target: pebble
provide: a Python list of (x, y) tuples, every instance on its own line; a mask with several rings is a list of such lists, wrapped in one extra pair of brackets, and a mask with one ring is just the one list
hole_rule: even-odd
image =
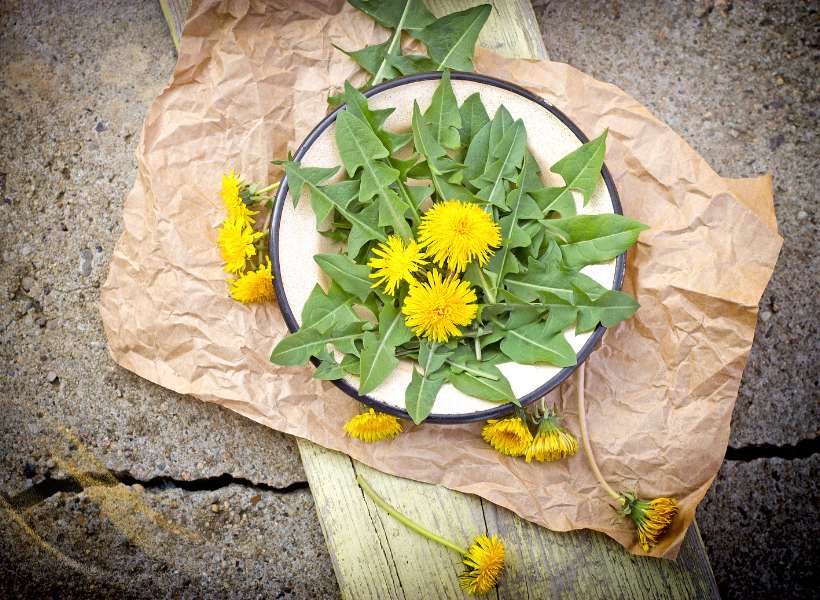
[(137, 492), (141, 493), (145, 490), (144, 486), (138, 483), (136, 483), (132, 485), (132, 489)]
[(21, 286), (24, 291), (28, 292), (34, 287), (35, 283), (34, 279), (27, 276), (22, 278), (21, 282)]
[(760, 312), (759, 317), (761, 321), (765, 322), (769, 320), (772, 316), (772, 312), (769, 311), (769, 310), (765, 310)]
[(55, 383), (58, 381), (58, 377), (57, 373), (53, 371), (49, 371), (47, 374), (46, 378), (49, 383)]
[(804, 210), (800, 210), (797, 215), (797, 218), (800, 220), (804, 220), (808, 217), (808, 213)]
[(210, 508), (212, 513), (218, 513), (220, 512), (220, 508), (219, 504), (213, 503)]
[(80, 263), (79, 270), (82, 276), (90, 276), (92, 269), (92, 264), (93, 256), (90, 250), (85, 248), (80, 251)]

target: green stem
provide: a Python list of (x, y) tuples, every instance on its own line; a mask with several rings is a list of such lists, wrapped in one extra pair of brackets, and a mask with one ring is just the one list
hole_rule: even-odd
[(578, 409), (578, 415), (582, 441), (588, 463), (600, 485), (614, 500), (621, 502), (621, 495), (616, 492), (605, 480), (595, 460), (589, 439), (586, 420), (585, 399), (585, 365), (582, 363), (578, 369), (577, 391)]
[(255, 192), (257, 193), (254, 194), (259, 195), (264, 194), (278, 188), (280, 184), (280, 182), (276, 182), (276, 183), (270, 185)]
[(411, 2), (408, 1), (406, 4), (386, 52), (386, 55), (379, 67), (373, 78), (373, 86), (379, 83), (385, 78), (383, 71), (388, 62), (386, 58), (395, 52), (397, 44), (400, 42), (403, 28)]
[(487, 296), (488, 304), (496, 304), (496, 294), (490, 290), (489, 283), (486, 278), (482, 268), (479, 265), (478, 269), (478, 273), (481, 280), (481, 286), (484, 292), (485, 296)]
[(399, 512), (380, 497), (370, 486), (361, 475), (357, 475), (356, 479), (358, 484), (374, 503), (409, 529), (458, 553), (465, 557), (467, 553), (466, 550), (454, 543), (446, 539), (431, 532)]

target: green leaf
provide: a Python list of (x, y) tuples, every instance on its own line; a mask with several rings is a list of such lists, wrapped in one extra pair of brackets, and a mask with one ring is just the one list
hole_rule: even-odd
[(367, 266), (354, 263), (351, 259), (344, 255), (330, 253), (332, 254), (317, 254), (313, 258), (330, 279), (345, 291), (364, 301), (371, 292), (371, 286), (372, 280), (368, 277), (371, 269)]
[(451, 85), (449, 72), (445, 71), (440, 80), (439, 84), (433, 94), (430, 105), (424, 115), (425, 121), (429, 124), (431, 132), (440, 145), (446, 148), (454, 149), (459, 147), (460, 143), (459, 129), (462, 123), (457, 101)]
[(413, 369), (411, 381), (406, 389), (405, 396), (405, 407), (412, 420), (418, 425), (424, 421), (432, 410), (437, 395), (446, 378), (444, 375), (432, 377), (420, 374), (416, 369)]
[(433, 135), (428, 124), (421, 115), (418, 104), (414, 102), (412, 125), (414, 144), (416, 151), (420, 153), (426, 162), (427, 174), (433, 184), (436, 193), (441, 200), (454, 199), (468, 199), (472, 196), (462, 187), (449, 183), (446, 176), (456, 170), (458, 166), (449, 156)]
[(374, 76), (374, 83), (377, 72), (382, 79), (395, 78), (398, 74), (395, 69), (390, 63), (388, 56), (395, 51), (396, 46), (393, 35), (389, 39), (382, 43), (378, 44), (369, 45), (359, 50), (348, 51), (338, 46), (334, 46), (354, 60), (360, 66), (366, 71)]
[[(384, 43), (371, 50), (365, 49), (356, 53), (349, 53), (356, 61), (373, 75), (369, 85), (375, 85), (385, 80), (395, 78), (398, 73), (391, 59), (401, 55), (401, 36), (403, 29), (412, 34), (435, 21), (435, 17), (428, 11), (421, 0), (372, 0), (365, 2), (358, 0), (351, 0), (351, 4), (371, 16), (383, 25), (394, 29), (390, 38)], [(354, 55), (367, 52), (366, 60), (367, 66)]]
[[(492, 120), (484, 125), (472, 139), (465, 158), (465, 179), (472, 181), (483, 175), (493, 160), (498, 158), (500, 145), (502, 140), (514, 124), (513, 118), (502, 104), (497, 110)], [(491, 154), (491, 148), (496, 150)]]
[(574, 199), (564, 186), (555, 188), (544, 188), (531, 192), (532, 197), (535, 199), (541, 209), (544, 216), (548, 216), (550, 212), (556, 212), (562, 217), (570, 217), (576, 215), (576, 208)]
[(336, 120), (336, 144), (342, 161), (349, 176), (353, 178), (361, 167), (362, 171), (359, 198), (362, 203), (366, 203), (398, 178), (398, 170), (391, 167), (378, 159), (386, 158), (390, 153), (387, 149), (369, 126), (346, 110), (340, 113)]
[(505, 284), (509, 290), (527, 302), (538, 300), (544, 292), (552, 293), (570, 303), (573, 302), (575, 289), (571, 275), (544, 264), (530, 257), (528, 261), (527, 271), (523, 274), (508, 276), (505, 280)]
[(462, 11), (450, 14), (436, 20), (414, 35), (419, 40), (423, 42), (438, 71), (446, 68), (462, 71), (473, 71), (474, 67), (472, 59), (477, 38), (491, 11), (490, 4), (484, 4)]
[(352, 355), (345, 355), (341, 361), (340, 366), (344, 371), (345, 373), (357, 376), (360, 374), (360, 360), (358, 356)]
[(345, 326), (361, 321), (352, 308), (355, 302), (355, 298), (344, 291), (336, 284), (332, 282), (326, 294), (318, 283), (314, 287), (302, 310), (301, 317), (301, 328), (315, 328), (321, 333), (325, 333), (331, 329)]
[(347, 0), (351, 5), (373, 18), (384, 27), (393, 28), (401, 27), (411, 33), (422, 29), (435, 21), (435, 16), (429, 12), (421, 0)]
[(395, 355), (395, 350), (398, 345), (410, 340), (413, 336), (412, 331), (408, 329), (404, 323), (404, 315), (391, 304), (386, 304), (379, 315), (379, 335), (377, 336), (371, 332), (365, 332), (363, 340), (363, 349), (361, 355), (361, 368), (359, 392), (363, 394), (370, 392), (383, 382), (399, 363)]
[(317, 357), (320, 361), (320, 363), (315, 370), (313, 376), (315, 379), (324, 380), (335, 380), (343, 378), (345, 376), (345, 372), (335, 358), (332, 353), (325, 351), (321, 351)]
[[(609, 130), (605, 130), (600, 136), (584, 144), (579, 148), (552, 165), (551, 171), (560, 175), (564, 178), (565, 185), (561, 192), (551, 197), (551, 204), (561, 207), (566, 206), (572, 198), (571, 190), (581, 191), (584, 206), (588, 203), (599, 181), (605, 153), (606, 139)], [(544, 210), (545, 215), (551, 210), (559, 210), (548, 206)]]
[(383, 126), (386, 119), (394, 112), (394, 108), (371, 110), (368, 105), (367, 98), (347, 81), (345, 81), (345, 88), (341, 98), (346, 105), (346, 110), (370, 126), (371, 129), (389, 151), (395, 152), (408, 143), (412, 138), (411, 133), (395, 133), (384, 130)]
[(507, 197), (507, 203), (510, 213), (499, 220), (501, 230), (502, 246), (493, 256), (488, 266), (489, 270), (495, 273), (497, 278), (495, 282), (492, 296), (496, 298), (499, 289), (507, 274), (520, 272), (520, 263), (512, 252), (514, 248), (530, 246), (531, 240), (525, 229), (519, 227), (519, 220), (537, 218), (540, 212), (535, 202), (528, 194), (529, 189), (527, 185), (532, 183), (531, 170), (535, 168), (534, 163), (527, 152), (522, 169), (520, 180), (520, 186), (511, 192)]
[[(451, 372), (448, 379), (456, 388), (466, 394), (492, 402), (510, 402), (519, 404), (507, 379), (496, 366), (469, 360), (466, 364), (469, 370), (464, 370), (458, 373)], [(491, 373), (496, 379), (481, 377), (474, 373), (478, 370)]]
[[(489, 164), (480, 177), (471, 181), (479, 189), (477, 196), (505, 210), (509, 210), (505, 200), (507, 190), (505, 182), (515, 179), (518, 174), (517, 170), (521, 165), (526, 153), (526, 132), (523, 121), (519, 119), (514, 124), (505, 134), (498, 144), (490, 143)], [(521, 179), (525, 176), (522, 172)]]
[(469, 96), (464, 102), (459, 109), (462, 125), (461, 124), (460, 134), (461, 146), (467, 148), (474, 137), (490, 120), (487, 112), (480, 98), (480, 94), (477, 92)]
[(294, 207), (297, 206), (306, 183), (317, 185), (336, 174), (340, 167), (327, 168), (307, 167), (302, 168), (298, 163), (292, 160), (288, 160), (281, 163), (285, 171), (288, 181), (288, 185)]
[(439, 370), (445, 363), (448, 357), (452, 355), (453, 351), (445, 346), (435, 343), (428, 342), (421, 340), (419, 348), (418, 362), (423, 374), (428, 376)]
[(543, 323), (538, 322), (518, 328), (509, 329), (500, 346), (501, 351), (512, 360), (521, 364), (547, 363), (560, 367), (574, 366), (577, 362), (575, 353), (561, 332), (550, 336), (545, 335), (545, 328)]
[(362, 335), (361, 328), (358, 324), (353, 324), (332, 333), (324, 334), (313, 328), (301, 329), (289, 335), (279, 342), (272, 352), (270, 359), (275, 364), (290, 366), (305, 364), (311, 356), (315, 356), (331, 344), (344, 348), (355, 340), (360, 339)]
[(403, 76), (426, 72), (435, 71), (435, 65), (429, 57), (422, 55), (403, 55), (395, 54), (388, 57), (389, 64), (400, 72)]
[(638, 221), (616, 214), (600, 214), (598, 215), (581, 215), (564, 219), (551, 219), (543, 222), (551, 227), (563, 232), (566, 238), (566, 243), (559, 243), (566, 266), (572, 268), (604, 262), (622, 254), (637, 240), (640, 233), (648, 227)]
[(594, 302), (579, 291), (579, 298), (576, 304), (578, 308), (578, 316), (576, 331), (580, 333), (593, 330), (599, 322), (607, 327), (611, 327), (624, 320), (628, 319), (636, 312), (640, 305), (636, 300), (627, 294), (616, 291), (609, 291)]

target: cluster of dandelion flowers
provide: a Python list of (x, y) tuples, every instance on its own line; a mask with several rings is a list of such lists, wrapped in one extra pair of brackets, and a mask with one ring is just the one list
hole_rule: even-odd
[(251, 211), (245, 202), (241, 199), (240, 192), (244, 185), (240, 177), (232, 170), (227, 175), (223, 175), (221, 186), (221, 195), (224, 206), (228, 214), (228, 220), (239, 219), (251, 224), (255, 223), (253, 217), (258, 213), (255, 211)]
[(367, 443), (375, 442), (396, 437), (402, 432), (402, 426), (398, 419), (394, 416), (378, 412), (371, 408), (366, 412), (355, 416), (345, 424), (344, 429), (347, 434), (354, 438)]
[(505, 419), (489, 419), (482, 430), (482, 438), (497, 451), (502, 454), (515, 457), (524, 455), (528, 450), (533, 440), (533, 436), (523, 416), (516, 415)]
[(236, 279), (229, 281), (230, 287), (230, 293), (232, 298), (244, 304), (269, 301), (273, 300), (274, 296), (270, 258), (268, 258), (266, 264), (262, 264), (254, 271), (249, 271), (243, 274)]
[(418, 336), (433, 342), (445, 343), (452, 337), (462, 336), (459, 326), (469, 325), (476, 316), (478, 307), (475, 303), (478, 297), (468, 283), (452, 275), (444, 279), (438, 270), (434, 269), (426, 274), (426, 282), (418, 282), (411, 286), (402, 306), (402, 311), (406, 316), (405, 323)]
[(635, 524), (640, 544), (644, 552), (649, 552), (667, 532), (679, 510), (675, 499), (662, 497), (647, 501), (639, 498), (633, 492), (621, 492), (619, 500), (623, 506), (618, 513), (631, 519)]
[(427, 254), (442, 268), (446, 265), (449, 270), (455, 272), (463, 272), (471, 261), (476, 260), (482, 267), (487, 263), (497, 247), (501, 245), (500, 229), (491, 216), (478, 204), (452, 200), (437, 203), (424, 214), (418, 232), (419, 244), (426, 249)]
[(525, 459), (528, 464), (534, 459), (540, 462), (551, 461), (556, 461), (576, 454), (578, 449), (578, 443), (576, 438), (557, 422), (557, 418), (553, 412), (548, 411), (540, 419), (535, 437), (526, 451)]
[(376, 288), (383, 285), (386, 293), (393, 296), (402, 280), (412, 284), (417, 283), (414, 274), (421, 270), (423, 266), (427, 264), (422, 250), (416, 242), (412, 240), (406, 243), (397, 235), (389, 235), (387, 242), (382, 243), (372, 251), (375, 256), (367, 263), (374, 271), (368, 276), (377, 280), (371, 287)]
[(239, 274), (244, 271), (247, 259), (251, 258), (256, 255), (255, 242), (264, 236), (264, 232), (255, 232), (250, 223), (239, 217), (226, 219), (219, 233), (218, 243), (222, 258), (225, 263), (225, 271), (232, 274)]

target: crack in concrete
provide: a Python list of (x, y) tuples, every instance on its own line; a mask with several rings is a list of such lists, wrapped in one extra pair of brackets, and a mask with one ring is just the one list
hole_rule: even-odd
[(751, 444), (740, 447), (728, 447), (725, 454), (725, 460), (730, 461), (748, 462), (759, 459), (781, 458), (787, 460), (804, 459), (820, 452), (820, 437), (802, 440), (793, 445), (755, 444)]
[[(242, 477), (236, 477), (228, 473), (216, 476), (187, 480), (178, 479), (167, 476), (158, 476), (148, 479), (138, 479), (127, 471), (113, 472), (119, 483), (130, 486), (138, 484), (147, 489), (165, 490), (170, 489), (180, 489), (191, 492), (202, 491), (213, 491), (236, 485), (256, 490), (284, 494), (308, 488), (308, 481), (296, 481), (285, 486), (275, 486), (261, 482), (257, 483)], [(97, 485), (111, 487), (110, 475), (88, 472), (82, 475), (83, 479), (95, 482), (90, 486), (83, 486), (76, 477), (54, 478), (48, 476), (43, 480), (12, 496), (2, 494), (13, 508), (19, 511), (36, 506), (55, 494), (62, 492), (75, 494), (82, 492), (85, 488)]]

